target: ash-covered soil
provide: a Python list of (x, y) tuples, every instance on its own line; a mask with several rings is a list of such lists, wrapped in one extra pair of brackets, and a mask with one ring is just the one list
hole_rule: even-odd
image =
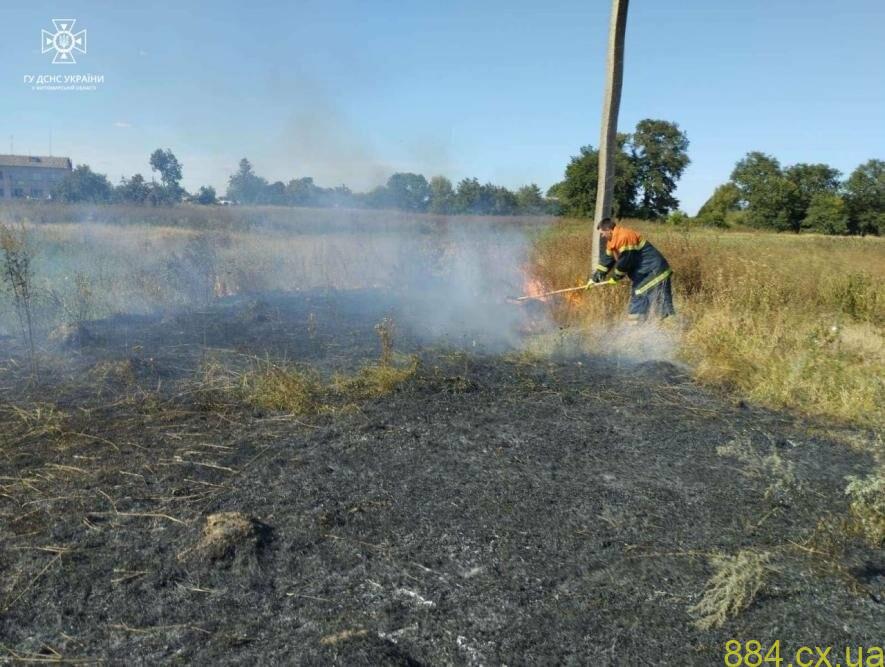
[[(541, 360), (492, 351), (466, 331), (444, 342), (398, 324), (395, 349), (419, 356), (417, 374), (391, 394), (308, 416), (289, 416), (220, 400), (202, 391), (199, 369), (208, 363), (242, 365), (253, 357), (307, 364), (323, 373), (351, 370), (378, 355), (377, 321), (386, 315), (401, 323), (404, 309), (366, 292), (270, 296), (261, 301), (233, 300), (196, 313), (92, 322), (41, 360), (41, 383), (29, 385), (19, 347), (5, 340), (0, 388), (0, 660), (71, 660), (150, 664), (722, 664), (725, 640), (835, 647), (882, 645), (885, 559), (850, 530), (845, 476), (867, 473), (873, 461), (860, 444), (870, 436), (744, 405), (696, 386), (681, 368), (666, 362), (633, 363), (586, 357)], [(691, 613), (713, 572), (710, 556), (769, 552), (772, 571), (752, 604), (718, 629), (698, 630)], [(234, 527), (217, 544), (205, 530), (208, 516), (229, 512)]]

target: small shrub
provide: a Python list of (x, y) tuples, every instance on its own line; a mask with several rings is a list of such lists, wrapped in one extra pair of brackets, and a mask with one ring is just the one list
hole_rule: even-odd
[(698, 629), (705, 630), (720, 627), (729, 618), (735, 616), (750, 606), (758, 594), (763, 588), (769, 575), (776, 570), (770, 565), (771, 553), (742, 550), (734, 556), (715, 555), (711, 557), (711, 563), (715, 571), (714, 575), (708, 582), (702, 597), (698, 603), (689, 608), (689, 612), (696, 618), (694, 624)]
[(672, 212), (667, 216), (666, 221), (667, 224), (675, 226), (685, 226), (691, 223), (692, 219), (689, 215), (682, 211), (678, 210)]
[(769, 482), (765, 492), (765, 498), (771, 500), (779, 500), (788, 495), (798, 486), (794, 464), (781, 458), (777, 451), (773, 450), (769, 454), (764, 456), (758, 453), (747, 438), (738, 438), (716, 448), (718, 456), (727, 456), (735, 458), (742, 462), (745, 466), (741, 472), (749, 477)]

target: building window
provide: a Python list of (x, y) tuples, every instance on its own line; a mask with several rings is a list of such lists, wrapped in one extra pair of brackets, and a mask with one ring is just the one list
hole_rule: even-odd
[(42, 190), (37, 188), (33, 188), (32, 190), (31, 188), (31, 194), (30, 196), (34, 198), (41, 198), (42, 196)]
[(23, 188), (14, 188), (12, 192), (13, 197), (20, 198), (24, 197), (25, 196)]
[(0, 199), (6, 198), (5, 197), (5, 192), (4, 188), (0, 187)]

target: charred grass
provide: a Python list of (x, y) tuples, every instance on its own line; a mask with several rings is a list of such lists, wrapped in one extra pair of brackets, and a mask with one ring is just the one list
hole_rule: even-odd
[[(362, 299), (337, 295), (277, 296), (260, 307), (243, 299), (176, 317), (176, 337), (162, 316), (91, 323), (92, 343), (44, 361), (43, 385), (31, 383), (27, 364), (5, 364), (0, 384), (1, 561), (8, 575), (0, 586), (4, 656), (10, 659), (107, 660), (259, 662), (269, 659), (356, 664), (466, 662), (558, 662), (610, 656), (611, 645), (636, 659), (677, 658), (708, 665), (737, 629), (765, 639), (776, 618), (780, 635), (871, 642), (882, 591), (875, 545), (878, 494), (868, 479), (870, 443), (853, 450), (776, 413), (735, 406), (699, 388), (671, 364), (621, 365), (587, 356), (486, 356), (448, 349), (422, 349), (386, 308), (367, 314)], [(237, 349), (258, 333), (267, 351), (259, 357)], [(320, 324), (313, 340), (306, 330), (311, 320)], [(331, 322), (338, 336), (322, 336)]]

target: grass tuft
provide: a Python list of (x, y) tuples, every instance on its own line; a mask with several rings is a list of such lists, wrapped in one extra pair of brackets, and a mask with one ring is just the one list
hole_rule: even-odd
[(246, 370), (238, 370), (219, 359), (206, 358), (196, 378), (197, 392), (205, 409), (222, 412), (244, 403), (250, 406), (302, 416), (351, 413), (358, 408), (352, 401), (376, 398), (394, 391), (416, 374), (419, 360), (416, 356), (401, 357), (393, 354), (390, 364), (371, 363), (364, 366), (354, 374), (337, 374), (327, 381), (316, 370), (262, 360), (254, 360)]
[(698, 629), (705, 630), (721, 627), (727, 619), (735, 616), (750, 606), (765, 584), (768, 577), (775, 569), (770, 563), (771, 553), (749, 550), (742, 550), (734, 556), (717, 555), (711, 556), (711, 563), (715, 571), (708, 583), (701, 600), (688, 609), (695, 618), (694, 624)]
[(69, 415), (52, 404), (35, 404), (28, 407), (23, 407), (9, 404), (9, 409), (17, 420), (27, 436), (31, 437), (58, 436), (62, 434), (62, 427)]
[(263, 364), (259, 367), (251, 370), (243, 374), (241, 388), (245, 401), (252, 406), (300, 415), (317, 414), (322, 404), (322, 385), (317, 375), (312, 372), (295, 368), (270, 364)]
[(844, 492), (850, 497), (850, 509), (855, 523), (871, 546), (881, 548), (885, 543), (885, 469), (881, 468), (865, 478), (847, 477), (849, 483)]
[(333, 378), (331, 386), (335, 393), (353, 399), (367, 399), (376, 398), (392, 392), (415, 375), (418, 367), (418, 359), (414, 356), (409, 356), (395, 365), (393, 357), (390, 364), (381, 363), (364, 365), (355, 375), (338, 375)]

